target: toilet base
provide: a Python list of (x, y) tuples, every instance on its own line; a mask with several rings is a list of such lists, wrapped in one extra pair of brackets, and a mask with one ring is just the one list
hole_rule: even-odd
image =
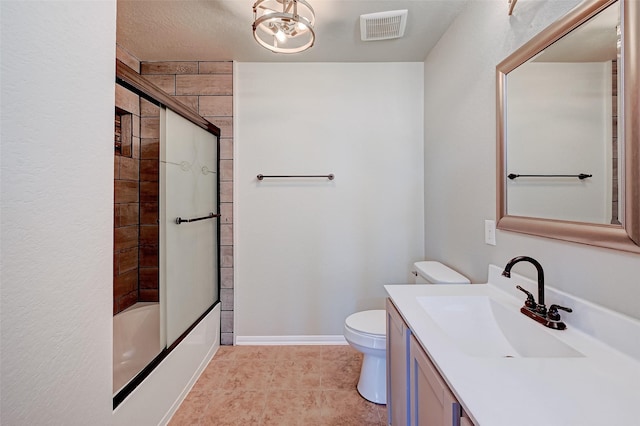
[(382, 356), (377, 356), (365, 353), (361, 367), (360, 378), (357, 387), (357, 389), (361, 396), (371, 402), (379, 404), (386, 404), (386, 353), (382, 351)]

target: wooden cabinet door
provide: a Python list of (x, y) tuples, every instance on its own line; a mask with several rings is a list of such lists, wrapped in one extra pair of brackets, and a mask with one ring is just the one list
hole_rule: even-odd
[(420, 345), (412, 335), (410, 341), (410, 388), (411, 396), (410, 400), (412, 425), (419, 426), (460, 426), (461, 410), (460, 405), (444, 382)]
[(386, 303), (387, 315), (387, 401), (388, 423), (393, 426), (405, 426), (410, 424), (409, 416), (410, 412), (409, 397), (409, 337), (411, 334), (410, 330), (393, 304), (388, 298)]

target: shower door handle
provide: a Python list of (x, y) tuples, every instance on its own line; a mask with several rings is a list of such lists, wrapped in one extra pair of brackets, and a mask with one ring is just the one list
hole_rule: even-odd
[(220, 214), (214, 214), (212, 211), (209, 215), (201, 217), (189, 219), (184, 219), (180, 217), (176, 217), (175, 223), (179, 225), (182, 223), (189, 223), (204, 220), (215, 218), (220, 216)]

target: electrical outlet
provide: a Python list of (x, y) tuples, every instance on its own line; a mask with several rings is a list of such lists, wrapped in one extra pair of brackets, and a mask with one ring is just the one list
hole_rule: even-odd
[(485, 243), (489, 245), (496, 245), (496, 230), (495, 221), (493, 220), (485, 220)]

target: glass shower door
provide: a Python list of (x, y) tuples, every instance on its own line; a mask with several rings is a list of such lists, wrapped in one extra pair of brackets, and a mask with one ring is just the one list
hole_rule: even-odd
[(160, 289), (162, 336), (166, 338), (165, 344), (168, 348), (211, 307), (219, 300), (217, 243), (218, 239), (218, 214), (217, 137), (168, 109), (163, 108), (161, 112), (160, 193)]

